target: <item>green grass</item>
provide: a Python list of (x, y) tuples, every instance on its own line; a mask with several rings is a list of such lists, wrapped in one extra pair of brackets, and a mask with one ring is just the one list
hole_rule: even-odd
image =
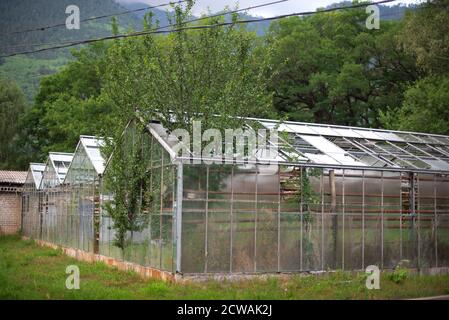
[[(387, 274), (381, 276), (381, 290), (366, 290), (363, 274), (354, 276), (347, 273), (338, 272), (320, 276), (296, 276), (288, 278), (269, 278), (265, 280), (248, 280), (236, 282), (224, 281), (212, 281), (183, 284), (167, 283), (155, 280), (143, 280), (133, 273), (115, 270), (101, 263), (91, 264), (77, 261), (64, 255), (61, 251), (39, 247), (32, 241), (25, 241), (16, 236), (0, 237), (0, 299), (390, 299), (449, 294), (449, 275), (441, 276), (421, 276), (409, 275), (403, 280), (399, 282)], [(65, 288), (66, 275), (65, 270), (67, 266), (74, 264), (80, 268), (80, 290), (69, 290)]]

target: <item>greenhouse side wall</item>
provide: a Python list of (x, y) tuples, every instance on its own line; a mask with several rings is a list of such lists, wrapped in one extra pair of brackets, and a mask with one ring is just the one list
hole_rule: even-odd
[[(173, 223), (176, 203), (177, 186), (176, 181), (178, 165), (173, 163), (169, 155), (148, 132), (140, 132), (131, 126), (127, 130), (125, 136), (129, 141), (125, 145), (139, 148), (147, 168), (145, 182), (141, 185), (138, 211), (135, 220), (136, 229), (127, 232), (124, 250), (118, 247), (116, 241), (116, 229), (112, 218), (105, 209), (105, 205), (114, 199), (113, 194), (104, 182), (103, 176), (97, 173), (83, 147), (77, 148), (64, 183), (60, 184), (52, 166), (47, 166), (42, 190), (37, 190), (31, 181), (27, 181), (26, 187), (23, 193), (23, 215), (22, 234), (27, 237), (68, 248), (79, 249), (88, 253), (97, 254), (140, 265), (174, 273), (175, 269), (175, 227)], [(122, 150), (126, 154), (131, 150)]]
[(384, 269), (392, 269), (400, 263), (407, 263), (411, 268), (440, 267), (449, 267), (449, 178), (434, 174), (414, 174), (387, 171), (327, 169), (307, 167), (248, 165), (184, 165), (182, 217), (182, 245), (181, 270), (184, 274), (286, 272), (332, 270), (361, 270), (372, 264)]
[(54, 185), (41, 190), (30, 188), (25, 191), (23, 196), (29, 204), (27, 206), (23, 212), (24, 220), (22, 230), (23, 235), (35, 239), (43, 240), (51, 243), (67, 247), (76, 248), (93, 253), (95, 240), (94, 233), (94, 220), (95, 214), (99, 212), (99, 188), (100, 180), (93, 167), (87, 165), (82, 153), (75, 156), (72, 167), (65, 185)]

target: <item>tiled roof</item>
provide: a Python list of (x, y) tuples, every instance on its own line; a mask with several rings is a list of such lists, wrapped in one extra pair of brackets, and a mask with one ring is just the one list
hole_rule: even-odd
[(25, 171), (8, 171), (0, 170), (0, 183), (20, 184), (24, 184), (27, 176), (27, 172)]

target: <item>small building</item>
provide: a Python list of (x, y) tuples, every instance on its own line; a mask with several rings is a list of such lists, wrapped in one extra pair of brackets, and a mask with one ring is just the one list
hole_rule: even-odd
[(26, 179), (27, 173), (26, 171), (0, 171), (0, 235), (9, 234), (13, 234), (19, 232), (21, 223), (21, 212), (22, 204), (21, 191)]

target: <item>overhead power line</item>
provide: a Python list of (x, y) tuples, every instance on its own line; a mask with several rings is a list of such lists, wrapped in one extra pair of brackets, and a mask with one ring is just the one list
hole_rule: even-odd
[[(117, 16), (148, 10), (166, 6), (174, 4), (179, 4), (187, 2), (189, 0), (181, 0), (179, 1), (166, 3), (158, 5), (152, 6), (136, 9), (124, 11), (112, 14), (97, 16), (81, 19), (80, 22), (85, 22)], [(57, 24), (45, 26), (33, 28), (23, 30), (15, 31), (5, 34), (6, 35), (10, 35), (19, 34), (38, 31), (43, 31), (49, 29), (66, 26), (65, 22)]]
[[(208, 25), (202, 25), (182, 27), (170, 30), (153, 30), (137, 32), (126, 34), (115, 35), (99, 38), (74, 41), (69, 43), (47, 48), (43, 48), (34, 50), (20, 52), (7, 55), (0, 56), (2, 58), (25, 54), (37, 53), (45, 51), (70, 47), (85, 44), (95, 43), (101, 41), (135, 37), (154, 34), (162, 34), (178, 32), (189, 30), (198, 30), (215, 28), (219, 27), (262, 22), (267, 21), (272, 21), (295, 16), (305, 16), (342, 10), (366, 7), (370, 5), (374, 5), (388, 3), (397, 1), (399, 0), (384, 0), (370, 3), (360, 3), (348, 6), (343, 6), (330, 8), (317, 11), (307, 11), (287, 14), (264, 18), (240, 20), (229, 22), (224, 22)], [(210, 16), (202, 18), (205, 19), (212, 17)]]
[[(243, 12), (259, 8), (273, 5), (285, 2), (292, 1), (290, 0), (279, 0), (257, 5), (251, 6), (244, 8), (221, 12), (214, 14), (210, 15), (192, 19), (183, 22), (184, 25), (189, 23), (196, 22), (212, 18), (227, 15)], [(11, 46), (3, 47), (3, 49), (8, 49), (20, 47), (40, 46), (49, 45), (58, 45), (65, 44), (74, 42), (72, 41), (55, 42), (49, 43), (24, 44)], [(175, 26), (177, 24), (170, 24), (168, 25), (162, 26), (152, 29), (152, 31), (160, 30)]]
[[(216, 17), (233, 14), (250, 10), (254, 9), (268, 6), (289, 1), (291, 0), (280, 0), (258, 5), (248, 7), (234, 10), (217, 13), (212, 15), (204, 16), (185, 21), (183, 24), (186, 24)], [(11, 46), (3, 47), (3, 49), (10, 49), (20, 47), (40, 46), (51, 45), (57, 45), (73, 43), (74, 39), (70, 41), (54, 42), (46, 43), (24, 44), (15, 45)], [(154, 31), (164, 29), (171, 27), (176, 26), (176, 24), (171, 24), (163, 26), (157, 27), (151, 30)]]

